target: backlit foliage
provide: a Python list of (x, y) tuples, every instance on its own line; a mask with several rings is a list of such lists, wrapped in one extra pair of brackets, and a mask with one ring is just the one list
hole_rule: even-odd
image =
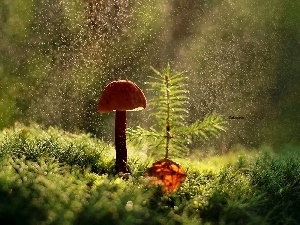
[(168, 63), (167, 67), (160, 72), (153, 68), (152, 69), (156, 76), (150, 76), (151, 81), (147, 83), (150, 87), (148, 91), (153, 93), (153, 97), (149, 101), (149, 106), (153, 111), (150, 117), (154, 117), (155, 124), (147, 130), (139, 126), (135, 129), (129, 128), (127, 131), (129, 138), (134, 144), (150, 144), (147, 154), (154, 155), (162, 154), (162, 149), (166, 150), (165, 157), (168, 158), (169, 154), (174, 155), (188, 155), (190, 152), (189, 145), (199, 141), (203, 142), (211, 140), (212, 137), (218, 137), (222, 131), (225, 131), (225, 121), (223, 117), (216, 114), (216, 112), (209, 113), (201, 120), (197, 120), (191, 123), (188, 122), (189, 108), (189, 97), (187, 89), (186, 76), (185, 78), (184, 73), (176, 73), (172, 71), (170, 66)]

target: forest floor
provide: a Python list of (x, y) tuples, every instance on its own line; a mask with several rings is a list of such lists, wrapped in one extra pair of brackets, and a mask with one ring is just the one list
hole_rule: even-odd
[(152, 165), (154, 159), (143, 156), (131, 146), (129, 151), (128, 164), (132, 173), (126, 180), (114, 175), (114, 148), (109, 144), (85, 134), (73, 134), (54, 128), (43, 129), (37, 125), (26, 126), (18, 124), (9, 129), (5, 129), (0, 132), (0, 218), (1, 224), (110, 224), (118, 225), (153, 224), (173, 225), (182, 224), (190, 225), (197, 224), (275, 224), (293, 225), (300, 224), (300, 147), (288, 146), (278, 151), (265, 147), (255, 150), (237, 150), (226, 155), (206, 157), (200, 160), (190, 159), (176, 159), (188, 173), (186, 179), (178, 190), (172, 193), (164, 194), (159, 186), (152, 187), (148, 185), (143, 174), (146, 169)]

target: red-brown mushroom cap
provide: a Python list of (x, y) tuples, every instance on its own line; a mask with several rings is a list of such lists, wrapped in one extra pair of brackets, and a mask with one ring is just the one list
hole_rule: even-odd
[(108, 84), (103, 91), (97, 107), (97, 111), (102, 113), (109, 112), (116, 110), (120, 111), (135, 110), (140, 110), (146, 107), (146, 99), (144, 94), (140, 88), (136, 84), (131, 81), (123, 80), (117, 80), (119, 81), (114, 81)]

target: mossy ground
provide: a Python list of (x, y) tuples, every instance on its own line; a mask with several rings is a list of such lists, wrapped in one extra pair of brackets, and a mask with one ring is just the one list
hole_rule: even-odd
[(53, 128), (43, 129), (36, 125), (26, 126), (16, 124), (13, 128), (3, 130), (0, 134), (0, 218), (1, 224), (132, 224), (139, 224), (257, 224), (300, 224), (300, 173), (299, 148), (295, 147), (286, 148), (278, 153), (271, 153), (269, 148), (250, 152), (245, 150), (238, 151), (227, 155), (207, 158), (198, 161), (191, 159), (177, 159), (187, 169), (188, 177), (179, 190), (169, 195), (163, 195), (159, 187), (148, 187), (143, 180), (142, 173), (154, 160), (143, 156), (131, 146), (129, 154), (129, 164), (132, 174), (128, 179), (122, 179), (114, 176), (114, 151), (113, 146), (84, 134), (72, 134)]

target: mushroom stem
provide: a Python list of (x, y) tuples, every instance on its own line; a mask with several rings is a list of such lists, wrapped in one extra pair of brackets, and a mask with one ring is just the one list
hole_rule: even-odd
[(128, 173), (127, 162), (127, 158), (126, 139), (126, 111), (122, 111), (116, 110), (115, 121), (115, 138), (116, 158), (116, 162), (115, 167), (117, 174), (122, 173)]

